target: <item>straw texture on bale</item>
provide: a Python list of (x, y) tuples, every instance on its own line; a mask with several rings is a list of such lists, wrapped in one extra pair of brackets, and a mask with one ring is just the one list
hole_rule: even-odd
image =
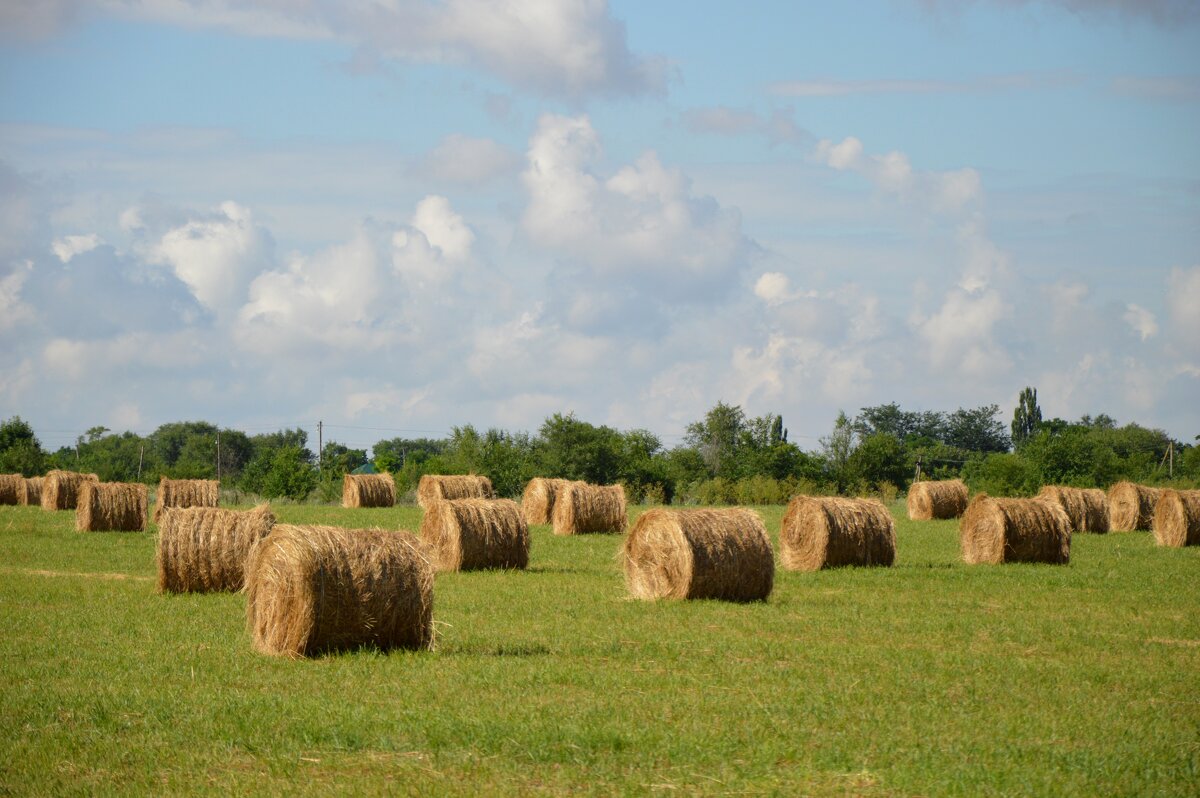
[(1110, 526), (1110, 517), (1108, 497), (1102, 489), (1083, 489), (1048, 485), (1041, 489), (1038, 498), (1058, 504), (1068, 515), (1073, 532), (1108, 533)]
[(970, 503), (960, 522), (960, 538), (964, 561), (970, 564), (983, 563), (1033, 562), (1067, 564), (1069, 560), (1071, 537), (1071, 522), (1065, 511), (1056, 504), (1040, 499), (1018, 499), (992, 498), (980, 493)]
[(91, 480), (83, 480), (80, 485), (76, 513), (76, 531), (144, 531), (147, 523), (148, 495), (147, 486), (141, 483), (98, 482)]
[(622, 533), (628, 524), (624, 488), (620, 485), (599, 486), (582, 482), (569, 482), (557, 491), (552, 512), (553, 534), (566, 535), (588, 533)]
[(257, 541), (270, 533), (276, 518), (267, 504), (252, 510), (242, 511), (211, 507), (167, 508), (161, 516), (157, 549), (158, 591), (164, 593), (239, 591), (244, 585), (246, 564), (250, 550)]
[(460, 499), (437, 502), (426, 509), (420, 530), (421, 541), (429, 547), (429, 553), (436, 570), (443, 571), (490, 569), (525, 569), (528, 564), (530, 544), (528, 525), (519, 505), (508, 499)]
[(24, 480), (24, 492), (19, 503), (23, 505), (34, 506), (40, 506), (43, 481), (44, 477), (31, 477)]
[(493, 485), (488, 477), (475, 475), (423, 475), (419, 483), (417, 493), (418, 504), (426, 509), (436, 501), (469, 498), (494, 498)]
[(301, 657), (371, 645), (384, 649), (431, 649), (433, 642), (432, 618), (434, 570), (421, 551), (420, 543), (410, 532), (279, 524), (252, 548), (246, 569), (247, 621), (255, 650), (268, 654)]
[(912, 520), (928, 520), (957, 518), (962, 515), (968, 505), (968, 489), (965, 483), (960, 480), (944, 480), (940, 481), (925, 481), (913, 483), (908, 492), (906, 501), (908, 518)]
[(780, 539), (781, 563), (785, 569), (811, 571), (838, 566), (891, 566), (894, 562), (896, 550), (895, 524), (891, 514), (881, 502), (873, 499), (799, 496), (790, 501), (783, 518)]
[(24, 476), (20, 474), (0, 474), (0, 505), (17, 505), (23, 503), (22, 499), (25, 492)]
[(46, 511), (76, 509), (80, 488), (84, 482), (89, 481), (99, 482), (98, 476), (94, 474), (87, 474), (58, 470), (51, 470), (45, 477), (42, 484), (41, 499), (41, 507)]
[(1160, 494), (1160, 489), (1141, 485), (1126, 481), (1122, 481), (1110, 486), (1108, 493), (1110, 512), (1110, 530), (1115, 531), (1131, 531), (1151, 529), (1156, 503)]
[(396, 486), (392, 474), (345, 474), (343, 488), (342, 507), (349, 508), (392, 507), (396, 502)]
[(1161, 492), (1154, 509), (1153, 528), (1156, 543), (1161, 546), (1179, 547), (1200, 545), (1200, 491), (1165, 489)]
[(765, 600), (773, 588), (774, 558), (770, 540), (762, 520), (753, 510), (741, 508), (685, 510), (654, 509), (644, 512), (630, 531), (622, 549), (625, 578), (630, 593), (635, 598), (652, 600), (662, 598), (693, 599), (719, 599), (741, 602)]
[(157, 489), (154, 516), (155, 524), (160, 523), (163, 512), (168, 508), (206, 507), (213, 508), (219, 506), (219, 482), (215, 480), (175, 480), (162, 477)]
[(570, 484), (570, 480), (538, 477), (530, 480), (523, 493), (521, 505), (527, 522), (531, 524), (546, 524), (551, 522), (556, 493), (563, 486)]

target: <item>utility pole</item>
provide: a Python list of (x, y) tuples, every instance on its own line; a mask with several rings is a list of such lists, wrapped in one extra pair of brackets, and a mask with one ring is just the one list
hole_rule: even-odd
[(140, 481), (142, 471), (144, 454), (144, 444), (141, 444), (139, 450), (139, 462), (137, 476), (137, 480)]
[(221, 467), (220, 444), (220, 429), (218, 428), (216, 435), (216, 476), (219, 484), (221, 477)]
[(1169, 444), (1168, 454), (1169, 456), (1169, 477), (1173, 479), (1173, 440)]
[(323, 466), (323, 421), (319, 420), (318, 423), (318, 469), (320, 473)]
[(921, 478), (921, 461), (919, 457), (916, 463), (915, 470), (914, 482), (919, 482)]

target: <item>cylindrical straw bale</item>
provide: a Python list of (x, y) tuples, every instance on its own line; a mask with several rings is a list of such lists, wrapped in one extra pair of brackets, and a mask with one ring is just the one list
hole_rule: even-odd
[(23, 503), (22, 500), (25, 490), (25, 478), (20, 474), (0, 474), (0, 505), (18, 505)]
[(908, 518), (912, 520), (952, 519), (960, 517), (965, 510), (968, 503), (968, 489), (965, 483), (957, 480), (925, 481), (913, 483), (909, 489), (906, 501)]
[(1151, 530), (1155, 506), (1160, 494), (1160, 489), (1125, 481), (1110, 486), (1108, 493), (1110, 512), (1110, 530), (1115, 531)]
[(619, 485), (600, 486), (581, 482), (569, 482), (557, 491), (552, 512), (553, 534), (566, 535), (586, 533), (622, 533), (627, 525), (626, 501), (623, 486)]
[(469, 498), (494, 498), (493, 485), (488, 477), (476, 475), (423, 475), (419, 483), (417, 493), (418, 504), (426, 509), (436, 501)]
[(268, 654), (301, 657), (365, 646), (376, 646), (381, 649), (431, 649), (433, 642), (432, 614), (434, 570), (421, 551), (421, 544), (410, 532), (278, 524), (252, 548), (246, 569), (247, 621), (255, 650)]
[(785, 569), (811, 571), (825, 568), (851, 565), (866, 566), (891, 566), (894, 562), (896, 550), (895, 522), (891, 514), (883, 504), (876, 499), (798, 496), (790, 502), (783, 517), (780, 540), (781, 563)]
[(207, 507), (211, 508), (219, 506), (219, 482), (215, 480), (187, 479), (170, 479), (162, 476), (157, 489), (154, 516), (155, 524), (160, 523), (163, 512), (168, 508)]
[(1056, 504), (1040, 499), (1017, 499), (993, 498), (980, 493), (970, 503), (960, 522), (960, 538), (964, 561), (970, 564), (983, 563), (1033, 562), (1067, 564), (1069, 560), (1071, 537), (1071, 522), (1065, 511)]
[(45, 510), (71, 510), (76, 509), (81, 485), (86, 481), (99, 481), (97, 475), (57, 470), (51, 470), (45, 477), (42, 485), (41, 500), (41, 507)]
[(530, 480), (523, 493), (522, 500), (522, 509), (528, 524), (546, 524), (551, 522), (556, 493), (560, 488), (570, 483), (570, 480), (538, 477)]
[(147, 523), (148, 490), (144, 483), (109, 483), (84, 480), (80, 483), (76, 512), (76, 531), (144, 531)]
[(24, 492), (19, 503), (23, 505), (32, 506), (40, 506), (41, 502), (41, 494), (44, 477), (31, 477), (24, 480)]
[(346, 474), (344, 478), (342, 507), (349, 508), (392, 507), (396, 502), (396, 487), (394, 479), (391, 474)]
[(239, 591), (244, 585), (246, 564), (250, 550), (257, 541), (270, 533), (276, 519), (268, 505), (261, 505), (253, 510), (241, 511), (211, 507), (167, 508), (161, 516), (157, 549), (158, 591), (176, 593), (194, 592)]
[(1073, 532), (1108, 533), (1110, 524), (1109, 501), (1104, 491), (1097, 489), (1083, 489), (1060, 486), (1044, 486), (1037, 497), (1057, 504), (1068, 514)]
[(1179, 547), (1200, 545), (1200, 491), (1165, 489), (1161, 492), (1154, 509), (1153, 528), (1156, 543), (1161, 546)]
[(632, 597), (651, 600), (662, 598), (695, 599), (720, 599), (739, 602), (765, 600), (773, 588), (774, 556), (766, 528), (757, 513), (746, 508), (678, 510), (649, 509), (639, 517), (624, 543), (622, 554), (627, 585)]
[(528, 566), (530, 539), (527, 523), (519, 505), (508, 499), (460, 499), (436, 502), (426, 509), (420, 531), (421, 540), (429, 547), (434, 566), (440, 571), (491, 569), (524, 569)]

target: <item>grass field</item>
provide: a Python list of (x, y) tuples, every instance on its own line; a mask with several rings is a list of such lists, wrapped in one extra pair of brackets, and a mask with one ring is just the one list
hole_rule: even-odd
[[(0, 794), (150, 794), (295, 793), (484, 794), (1139, 795), (1200, 795), (1200, 549), (1160, 550), (1146, 532), (1074, 537), (1070, 566), (962, 566), (955, 522), (908, 522), (897, 504), (899, 550), (895, 568), (779, 573), (769, 602), (744, 606), (713, 602), (642, 603), (626, 600), (614, 537), (558, 538), (535, 526), (529, 571), (440, 574), (436, 583), (437, 651), (416, 654), (363, 651), (302, 662), (270, 658), (251, 652), (241, 595), (158, 596), (154, 591), (154, 534), (74, 533), (73, 513), (0, 506)], [(348, 510), (332, 507), (280, 506), (280, 521), (419, 528), (420, 509)], [(776, 543), (782, 507), (760, 508)]]

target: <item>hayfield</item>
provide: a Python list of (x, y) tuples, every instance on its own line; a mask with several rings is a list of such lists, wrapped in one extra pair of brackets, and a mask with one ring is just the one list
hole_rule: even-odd
[[(245, 597), (237, 594), (161, 596), (154, 592), (154, 533), (76, 533), (73, 513), (0, 506), (0, 794), (149, 794), (298, 793), (491, 794), (1136, 795), (1195, 796), (1200, 785), (1200, 550), (1156, 548), (1148, 532), (1073, 536), (1070, 566), (961, 564), (956, 521), (910, 522), (896, 503), (898, 549), (895, 567), (778, 574), (767, 603), (640, 602), (627, 599), (614, 536), (554, 537), (546, 525), (535, 526), (528, 571), (439, 573), (435, 593), (436, 652), (380, 654), (369, 650), (297, 662), (254, 654), (244, 624)], [(422, 510), (410, 507), (368, 509), (283, 505), (275, 508), (280, 522), (419, 528)], [(778, 552), (781, 507), (759, 508)]]

